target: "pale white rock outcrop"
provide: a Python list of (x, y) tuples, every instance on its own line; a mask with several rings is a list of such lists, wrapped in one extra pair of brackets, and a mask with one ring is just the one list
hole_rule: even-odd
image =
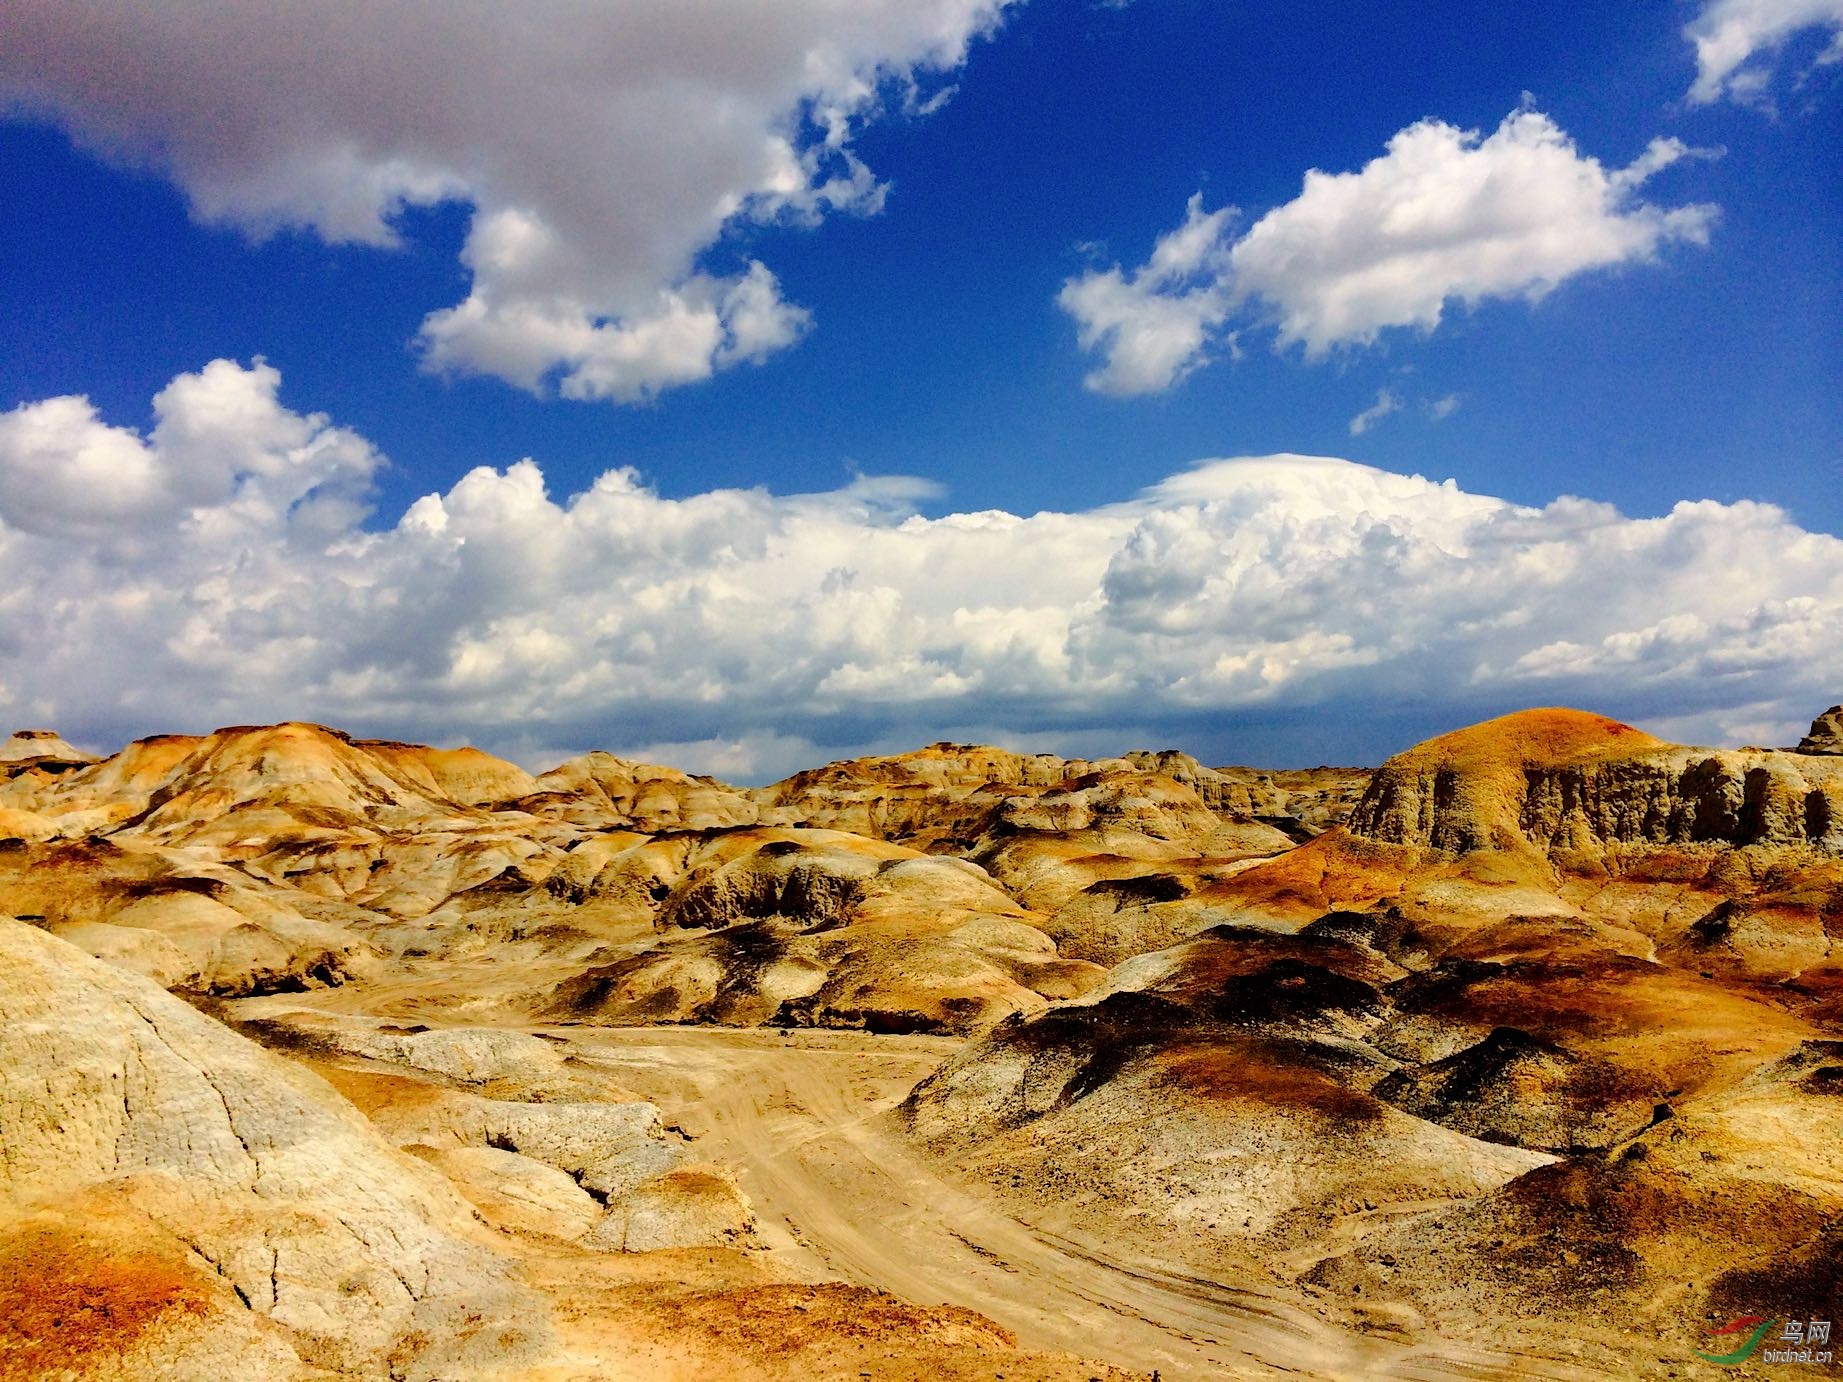
[(380, 1375), (388, 1365), (412, 1376), (454, 1375), (498, 1363), (535, 1345), (533, 1313), (494, 1255), (468, 1240), (472, 1212), (443, 1178), (388, 1145), (362, 1115), (317, 1076), (237, 1035), (142, 978), (117, 969), (34, 927), (0, 918), (0, 1196), (21, 1212), (103, 1186), (160, 1231), (187, 1244), (199, 1265), (230, 1282), (247, 1310), (284, 1326), (305, 1362), (364, 1375)]

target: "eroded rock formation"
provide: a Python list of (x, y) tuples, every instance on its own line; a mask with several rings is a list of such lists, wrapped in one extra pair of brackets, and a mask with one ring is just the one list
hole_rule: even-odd
[(1813, 722), (1808, 733), (1800, 742), (1795, 751), (1801, 754), (1822, 755), (1843, 754), (1843, 705), (1831, 707), (1818, 716)]
[[(1820, 1309), (1838, 1270), (1838, 1044), (1843, 1031), (1843, 769), (1833, 709), (1796, 751), (1678, 747), (1601, 716), (1550, 708), (1434, 738), (1367, 772), (1212, 769), (1175, 750), (1085, 761), (952, 744), (831, 764), (755, 789), (594, 753), (537, 776), (474, 749), (434, 750), (294, 723), (145, 739), (100, 762), (37, 730), (0, 749), (0, 1362), (0, 1375), (520, 1376), (583, 1363), (634, 1371), (665, 1355), (706, 1371), (783, 1320), (777, 1378), (886, 1364), (898, 1375), (971, 1376), (1018, 1355), (982, 1320), (774, 1278), (792, 1215), (750, 1202), (756, 1180), (693, 1140), (699, 1100), (746, 1112), (754, 1095), (692, 1082), (636, 1098), (597, 1043), (618, 1026), (768, 1028), (703, 1034), (759, 1055), (795, 1037), (786, 1101), (753, 1111), (772, 1129), (839, 1098), (811, 1082), (837, 1042), (897, 1033), (915, 1085), (881, 1144), (1028, 1224), (1036, 1242), (1092, 1243), (1179, 1281), (1256, 1282), (1287, 1310), (1408, 1347), (1478, 1345), (1607, 1371), (1710, 1313)], [(1039, 1355), (1024, 1367), (1045, 1378), (1104, 1376), (1101, 1366)], [(649, 1254), (711, 1277), (671, 1285), (627, 1264)], [(632, 1316), (568, 1298), (589, 1280)], [(872, 1343), (849, 1321), (889, 1318)]]
[(1531, 846), (1548, 853), (1589, 854), (1619, 845), (1793, 845), (1843, 853), (1843, 769), (1818, 758), (1761, 750), (1714, 751), (1667, 745), (1615, 721), (1570, 710), (1538, 710), (1519, 713), (1434, 739), (1383, 764), (1351, 815), (1349, 830), (1368, 839), (1454, 851)]
[(379, 1371), (393, 1354), (421, 1375), (500, 1359), (535, 1342), (526, 1330), (503, 1342), (478, 1327), (484, 1312), (517, 1318), (519, 1290), (497, 1260), (469, 1241), (467, 1208), (445, 1180), (394, 1151), (361, 1115), (316, 1077), (238, 1037), (153, 985), (14, 920), (0, 920), (0, 1194), (50, 1242), (84, 1243), (86, 1204), (109, 1203), (114, 1228), (148, 1258), (188, 1264), (172, 1299), (199, 1303), (196, 1311), (176, 1304), (154, 1323), (179, 1335), (172, 1348), (204, 1349), (196, 1334), (229, 1319), (239, 1355), (291, 1376), (309, 1366)]

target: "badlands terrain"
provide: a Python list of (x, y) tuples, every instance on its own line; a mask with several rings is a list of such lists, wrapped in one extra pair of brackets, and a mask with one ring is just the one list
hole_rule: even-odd
[(100, 760), (41, 730), (0, 747), (0, 1378), (1121, 1378), (1695, 1375), (1718, 1327), (1739, 1316), (1835, 1319), (1843, 1293), (1843, 708), (1825, 712), (1797, 748), (1694, 749), (1583, 711), (1543, 709), (1456, 730), (1368, 769), (1215, 770), (1170, 750), (1087, 762), (952, 744), (823, 766), (752, 789), (594, 753), (537, 776), (481, 752), (371, 741), (300, 723), (144, 739)]

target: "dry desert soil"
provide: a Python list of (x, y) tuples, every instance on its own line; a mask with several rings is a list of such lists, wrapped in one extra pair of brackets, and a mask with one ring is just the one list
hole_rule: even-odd
[(537, 776), (478, 751), (372, 741), (301, 723), (152, 738), (98, 759), (39, 729), (0, 745), (0, 1378), (1031, 1379), (1778, 1375), (1762, 1356), (1718, 1369), (1734, 1319), (1835, 1320), (1843, 1293), (1843, 714), (1828, 710), (1796, 748), (1690, 748), (1583, 711), (1544, 708), (1453, 731), (1369, 769), (1212, 769), (1175, 750), (1083, 761), (956, 744), (829, 764), (753, 789), (594, 753)]

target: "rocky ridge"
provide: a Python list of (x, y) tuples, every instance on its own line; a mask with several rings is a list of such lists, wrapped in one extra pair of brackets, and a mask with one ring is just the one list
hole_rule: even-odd
[(1798, 753), (1757, 750), (1712, 751), (1664, 744), (1615, 721), (1567, 710), (1529, 711), (1445, 735), (1392, 759), (1378, 770), (1348, 821), (1351, 834), (1379, 841), (1453, 851), (1533, 847), (1546, 853), (1583, 855), (1622, 845), (1806, 846), (1829, 853), (1843, 853), (1843, 768), (1802, 747)]
[[(530, 1007), (597, 1019), (762, 1022), (966, 1031), (1077, 992), (1100, 972), (1085, 960), (1059, 955), (1043, 899), (1068, 897), (1097, 881), (1179, 861), (1243, 858), (1285, 850), (1353, 793), (1348, 772), (1315, 787), (1308, 776), (1214, 772), (1175, 752), (1092, 763), (948, 744), (885, 759), (848, 760), (753, 791), (595, 752), (535, 777), (475, 749), (431, 749), (293, 723), (144, 739), (97, 763), (25, 758), (0, 794), (0, 907), (170, 986), (234, 998), (422, 971), (421, 997), (391, 1010), (399, 1015), (500, 1004), (506, 987), (555, 996)], [(1020, 905), (1017, 888), (1026, 878), (1036, 901)], [(42, 732), (15, 742), (49, 745)]]
[(1808, 733), (1797, 746), (1795, 752), (1810, 755), (1832, 755), (1843, 754), (1843, 705), (1831, 707), (1818, 716), (1813, 722)]
[[(1842, 1204), (1829, 1132), (1838, 1116), (1825, 1062), (1843, 1031), (1843, 849), (1828, 823), (1843, 777), (1818, 755), (1669, 746), (1613, 720), (1541, 709), (1438, 737), (1384, 763), (1344, 828), (1214, 877), (1127, 878), (1110, 910), (1114, 968), (1087, 994), (1041, 1015), (1010, 1017), (916, 1088), (901, 1111), (910, 1135), (1052, 1233), (1084, 1228), (1215, 1281), (1240, 1275), (1281, 1282), (1372, 1330), (1509, 1340), (1585, 1368), (1621, 1371), (1637, 1343), (1668, 1359), (1684, 1320), (1763, 1309), (1767, 1288), (1804, 1303), (1843, 1266), (1830, 1225)], [(1176, 938), (1155, 925), (1161, 908), (1206, 909), (1226, 922)]]
[[(1376, 772), (1210, 769), (1175, 751), (1083, 761), (954, 744), (836, 763), (754, 790), (594, 753), (537, 776), (472, 749), (433, 750), (293, 723), (143, 740), (100, 762), (27, 734), (0, 780), (0, 909), (8, 964), (0, 977), (0, 1167), (20, 1230), (0, 1244), (0, 1270), (24, 1260), (137, 1263), (133, 1281), (105, 1275), (124, 1326), (108, 1357), (231, 1357), (263, 1374), (515, 1375), (589, 1326), (529, 1283), (605, 1274), (656, 1253), (760, 1254), (758, 1213), (730, 1166), (699, 1160), (665, 1109), (615, 1088), (568, 1036), (606, 1024), (803, 1028), (968, 1037), (900, 1106), (903, 1137), (1053, 1241), (1091, 1241), (1206, 1281), (1248, 1281), (1338, 1326), (1396, 1340), (1464, 1340), (1618, 1372), (1636, 1337), (1665, 1360), (1682, 1320), (1799, 1300), (1839, 1273), (1835, 1049), (1843, 1035), (1843, 756), (1824, 751), (1824, 716), (1799, 751), (1672, 746), (1605, 717), (1547, 708), (1455, 731), (1397, 755)], [(905, 1315), (902, 1349), (938, 1325), (931, 1366), (1003, 1343), (973, 1327)], [(382, 1218), (333, 1222), (326, 1157), (355, 1165), (354, 1192)], [(470, 1300), (531, 1327), (493, 1335), (443, 1312)], [(83, 1010), (66, 1084), (52, 1009)], [(108, 1070), (166, 1072), (124, 1102)], [(34, 1346), (0, 1325), (0, 1375)], [(28, 1278), (0, 1274), (24, 1311)], [(158, 990), (184, 993), (231, 1030)]]
[[(231, 1329), (239, 1352), (269, 1376), (303, 1375), (311, 1366), (358, 1372), (381, 1366), (389, 1355), (418, 1376), (508, 1358), (534, 1342), (529, 1336), (487, 1340), (464, 1320), (488, 1310), (518, 1316), (518, 1289), (501, 1267), (468, 1239), (468, 1212), (446, 1181), (391, 1149), (371, 1126), (318, 1078), (242, 1040), (160, 989), (17, 921), (0, 920), (0, 1192), (41, 1242), (83, 1243), (87, 1205), (107, 1203), (116, 1233), (134, 1240), (136, 1255), (197, 1263), (150, 1325), (178, 1335), (161, 1345), (187, 1353), (202, 1346), (198, 1332)], [(399, 1348), (413, 1334), (443, 1342), (407, 1356)]]

